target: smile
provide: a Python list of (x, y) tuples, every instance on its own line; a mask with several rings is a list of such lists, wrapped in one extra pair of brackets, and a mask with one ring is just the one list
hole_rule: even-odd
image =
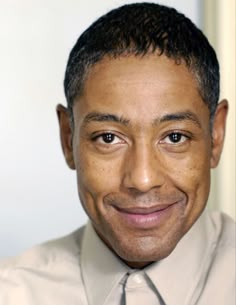
[(114, 205), (115, 210), (119, 213), (119, 215), (125, 223), (126, 222), (129, 226), (146, 229), (152, 228), (156, 226), (160, 223), (167, 219), (175, 208), (180, 202), (176, 202), (171, 204), (165, 205), (160, 205), (147, 208), (139, 207), (127, 208), (123, 208), (115, 207)]

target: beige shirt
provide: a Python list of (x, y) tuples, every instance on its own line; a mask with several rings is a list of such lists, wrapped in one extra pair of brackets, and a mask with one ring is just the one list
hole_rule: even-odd
[(0, 263), (0, 305), (128, 305), (235, 305), (235, 231), (234, 222), (224, 215), (215, 212), (210, 214), (205, 212), (178, 244), (174, 251), (168, 257), (141, 270), (134, 270), (129, 268), (115, 255), (110, 251), (98, 237), (90, 224), (66, 237), (40, 245), (28, 251), (19, 257), (6, 260)]

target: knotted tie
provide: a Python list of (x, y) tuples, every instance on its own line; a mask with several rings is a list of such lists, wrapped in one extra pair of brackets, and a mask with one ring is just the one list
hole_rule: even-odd
[(161, 305), (157, 294), (154, 290), (151, 284), (149, 279), (143, 271), (135, 271), (127, 276), (127, 278), (124, 284), (125, 298), (125, 305)]

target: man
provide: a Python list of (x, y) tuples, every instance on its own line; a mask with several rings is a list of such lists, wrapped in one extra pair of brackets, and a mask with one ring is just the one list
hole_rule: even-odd
[(65, 304), (116, 305), (162, 304), (169, 305), (197, 304), (202, 305), (216, 304), (233, 305), (235, 288), (234, 249), (234, 223), (226, 216), (219, 213), (204, 212), (210, 188), (210, 169), (216, 167), (219, 161), (223, 143), (228, 105), (226, 100), (219, 102), (219, 67), (215, 53), (202, 33), (184, 16), (173, 9), (155, 4), (142, 3), (123, 6), (101, 17), (83, 33), (72, 50), (68, 62), (64, 83), (68, 109), (61, 105), (57, 106), (63, 152), (68, 166), (77, 171), (78, 189), (80, 200), (90, 220), (86, 226), (66, 237), (45, 244), (28, 251), (20, 257), (3, 262), (0, 268), (0, 305), (20, 304), (29, 305)]

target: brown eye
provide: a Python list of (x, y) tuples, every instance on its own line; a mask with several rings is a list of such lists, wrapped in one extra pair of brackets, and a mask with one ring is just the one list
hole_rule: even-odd
[(112, 144), (110, 145), (118, 144), (123, 142), (118, 136), (112, 133), (108, 132), (106, 132), (94, 137), (93, 140), (94, 141), (98, 142), (96, 143), (105, 144)]
[(178, 133), (173, 133), (169, 135), (169, 139), (172, 143), (176, 143), (180, 142), (183, 136), (182, 134)]
[(113, 142), (115, 138), (115, 135), (110, 133), (106, 133), (102, 135), (101, 136), (102, 140), (106, 143), (109, 144)]
[(179, 132), (173, 132), (171, 133), (164, 138), (161, 142), (164, 143), (171, 144), (175, 145), (173, 144), (180, 144), (186, 142), (189, 138), (189, 137)]

